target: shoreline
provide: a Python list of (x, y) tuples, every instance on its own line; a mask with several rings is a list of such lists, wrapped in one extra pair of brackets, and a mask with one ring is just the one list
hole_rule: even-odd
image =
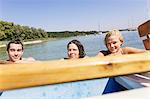
[(35, 44), (42, 43), (44, 41), (40, 40), (34, 40), (36, 41), (31, 41), (23, 42), (24, 45)]

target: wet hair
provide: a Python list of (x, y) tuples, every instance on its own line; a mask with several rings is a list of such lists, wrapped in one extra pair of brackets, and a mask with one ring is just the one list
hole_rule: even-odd
[(23, 43), (19, 40), (14, 40), (10, 41), (7, 45), (7, 51), (9, 51), (11, 43), (12, 44), (21, 44), (22, 48), (23, 51), (24, 49)]
[(119, 31), (120, 30), (115, 29), (114, 30), (107, 32), (107, 33), (104, 40), (106, 47), (107, 45), (107, 41), (110, 36), (119, 36), (119, 40), (123, 43), (124, 41), (123, 37)]
[(74, 40), (70, 41), (67, 45), (67, 49), (68, 49), (70, 44), (74, 44), (78, 47), (79, 51), (79, 58), (84, 58), (86, 54), (85, 53), (84, 48), (80, 41), (76, 40)]

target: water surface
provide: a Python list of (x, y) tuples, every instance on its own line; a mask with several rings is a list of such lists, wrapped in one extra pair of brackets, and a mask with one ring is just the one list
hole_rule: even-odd
[[(24, 55), (24, 57), (33, 57), (38, 60), (50, 60), (61, 59), (65, 57), (67, 57), (67, 49), (66, 47), (68, 42), (74, 39), (80, 40), (83, 45), (84, 45), (87, 56), (93, 56), (97, 55), (98, 52), (103, 49), (104, 51), (106, 48), (104, 44), (104, 41), (103, 41), (106, 34), (98, 34), (96, 35), (78, 36), (74, 37), (64, 38), (52, 40), (38, 44), (28, 45), (25, 46)], [(124, 42), (123, 47), (127, 46), (139, 48), (143, 49), (144, 47), (142, 42), (137, 32), (133, 32), (134, 31), (130, 32), (122, 32), (122, 34), (125, 40), (125, 44)], [(0, 59), (7, 59), (6, 48), (0, 48)]]

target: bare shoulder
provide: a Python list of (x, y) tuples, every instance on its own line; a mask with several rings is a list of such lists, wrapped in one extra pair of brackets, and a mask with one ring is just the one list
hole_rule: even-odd
[(130, 47), (124, 47), (126, 48), (122, 48), (123, 52), (123, 53), (128, 54), (141, 53), (143, 53), (147, 51), (143, 49), (141, 49)]
[(32, 63), (36, 61), (33, 57), (28, 57), (30, 58), (21, 58), (23, 59), (15, 62), (16, 63)]
[(34, 61), (36, 60), (32, 57), (28, 57), (27, 60), (30, 61)]
[(84, 58), (89, 58), (89, 56), (85, 56)]
[(101, 52), (100, 52), (96, 55), (99, 56), (103, 56), (105, 55)]
[(22, 58), (22, 61), (34, 61), (36, 60), (32, 57), (27, 57), (29, 58)]

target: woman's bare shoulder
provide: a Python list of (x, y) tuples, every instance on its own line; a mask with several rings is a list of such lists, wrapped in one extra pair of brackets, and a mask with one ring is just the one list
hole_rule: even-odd
[(99, 56), (103, 56), (105, 55), (101, 52), (100, 52), (96, 55)]
[(143, 53), (147, 51), (143, 49), (140, 49), (132, 47), (126, 47), (122, 48), (122, 49), (125, 54), (130, 54), (139, 53)]

